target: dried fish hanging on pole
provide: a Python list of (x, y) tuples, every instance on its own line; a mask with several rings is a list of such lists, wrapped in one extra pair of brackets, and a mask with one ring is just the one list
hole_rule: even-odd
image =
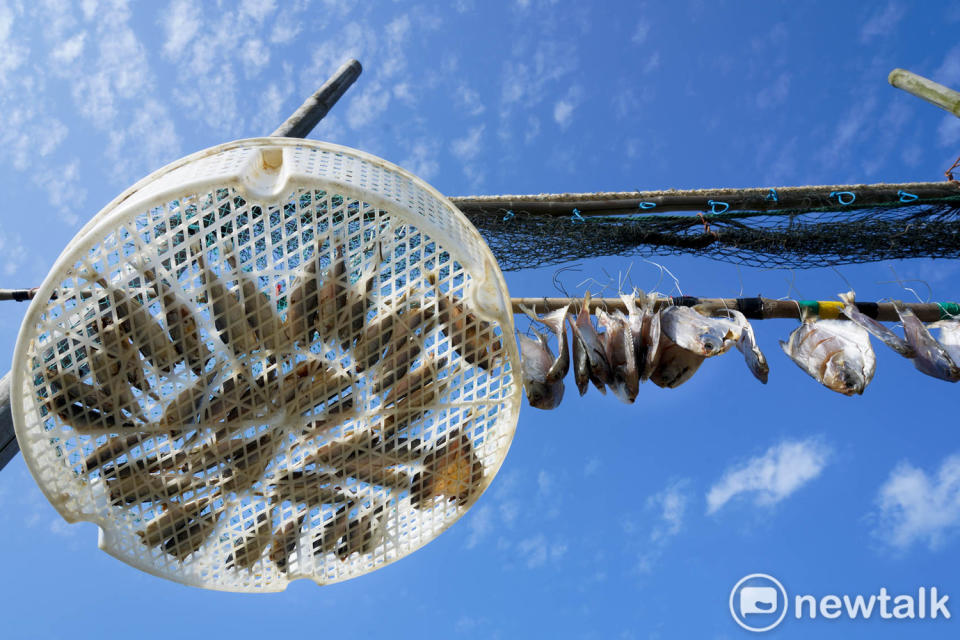
[[(543, 322), (534, 309), (566, 316), (572, 337), (573, 377), (582, 396), (591, 382), (604, 394), (609, 386), (620, 399), (630, 404), (637, 395), (624, 392), (632, 390), (633, 375), (640, 383), (648, 379), (661, 388), (676, 388), (690, 379), (706, 359), (720, 355), (736, 345), (753, 377), (766, 385), (770, 367), (745, 312), (756, 318), (800, 317), (801, 324), (780, 347), (803, 370), (826, 387), (844, 395), (861, 395), (874, 377), (877, 360), (868, 336), (873, 335), (899, 354), (912, 360), (920, 372), (952, 383), (960, 380), (960, 305), (954, 303), (856, 303), (854, 291), (838, 294), (841, 301), (775, 301), (763, 299), (705, 299), (689, 297), (673, 298), (638, 291), (615, 298), (593, 299), (587, 291), (576, 315), (569, 313), (570, 299), (514, 299), (514, 308), (538, 323)], [(540, 334), (539, 342), (519, 335), (525, 357), (538, 348), (536, 372), (544, 371), (553, 356)], [(527, 383), (528, 399), (535, 408), (555, 408), (556, 403), (546, 405), (536, 387)], [(903, 339), (876, 318), (892, 321), (899, 316), (905, 329)], [(632, 344), (632, 358), (625, 349), (625, 333), (629, 333)], [(924, 325), (916, 314), (938, 319)], [(935, 328), (941, 330), (939, 343), (928, 331)], [(598, 317), (599, 331), (591, 316)], [(621, 368), (615, 374), (613, 362)]]

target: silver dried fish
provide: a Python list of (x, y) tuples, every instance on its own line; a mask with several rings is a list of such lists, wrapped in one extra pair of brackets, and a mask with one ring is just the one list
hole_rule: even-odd
[(902, 322), (907, 343), (914, 349), (916, 355), (913, 359), (913, 363), (918, 370), (932, 377), (951, 382), (957, 382), (960, 378), (960, 369), (945, 349), (932, 337), (927, 329), (911, 310), (899, 303), (895, 302), (895, 307)]
[(844, 303), (843, 312), (850, 320), (863, 328), (887, 345), (905, 357), (914, 358), (916, 353), (913, 347), (884, 325), (860, 312), (856, 305), (855, 298), (855, 292), (852, 290), (846, 293), (837, 294)]
[(874, 375), (876, 364), (875, 356), (865, 329), (851, 322), (836, 320), (819, 320), (804, 311), (804, 321), (790, 336), (788, 342), (780, 342), (781, 347), (788, 356), (809, 375), (828, 388), (844, 395), (862, 394)]

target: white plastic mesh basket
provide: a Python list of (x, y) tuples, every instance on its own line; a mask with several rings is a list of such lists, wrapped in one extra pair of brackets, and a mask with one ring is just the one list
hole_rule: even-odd
[(192, 585), (231, 591), (277, 591), (299, 577), (327, 584), (363, 574), (414, 551), (450, 526), (483, 492), (501, 465), (516, 426), (521, 392), (513, 373), (519, 366), (506, 284), (481, 236), (448, 200), (416, 177), (380, 159), (346, 148), (307, 140), (267, 138), (231, 142), (187, 157), (144, 179), (97, 214), (60, 256), (28, 310), (15, 348), (12, 405), (18, 440), (35, 479), (66, 520), (98, 523), (102, 548), (121, 560), (156, 575)]

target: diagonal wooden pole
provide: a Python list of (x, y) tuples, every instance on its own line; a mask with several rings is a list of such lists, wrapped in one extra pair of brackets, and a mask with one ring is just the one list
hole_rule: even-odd
[[(362, 65), (355, 59), (349, 59), (311, 96), (279, 127), (272, 133), (270, 137), (283, 137), (302, 138), (306, 137), (346, 91), (356, 80), (362, 71)], [(19, 449), (14, 430), (10, 406), (11, 380), (11, 371), (0, 379), (0, 471), (15, 456)], [(24, 290), (0, 290), (0, 300), (9, 300), (24, 301), (31, 299), (35, 293), (34, 288)]]
[(951, 113), (960, 118), (960, 92), (951, 89), (924, 77), (904, 69), (896, 68), (889, 73), (888, 80), (891, 85), (929, 102)]

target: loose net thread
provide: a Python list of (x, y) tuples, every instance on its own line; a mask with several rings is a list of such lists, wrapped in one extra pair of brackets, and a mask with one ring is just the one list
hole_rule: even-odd
[(233, 189), (220, 189), (141, 212), (94, 242), (48, 299), (28, 354), (32, 385), (25, 402), (29, 419), (41, 430), (24, 447), (44, 471), (44, 490), (65, 513), (101, 524), (111, 552), (141, 569), (180, 581), (227, 590), (278, 590), (296, 576), (329, 583), (364, 573), (420, 547), (456, 520), (484, 489), (502, 460), (511, 435), (499, 420), (515, 389), (499, 326), (470, 316), (463, 300), (472, 278), (448, 250), (411, 224), (354, 198), (301, 188), (281, 207), (266, 208), (245, 200)]
[(907, 258), (960, 258), (960, 197), (858, 208), (838, 206), (836, 199), (830, 200), (812, 194), (808, 206), (770, 211), (741, 210), (684, 215), (580, 216), (572, 211), (569, 217), (527, 213), (520, 207), (510, 211), (503, 209), (466, 212), (471, 221), (481, 231), (503, 270), (518, 270), (601, 256), (624, 255), (646, 256), (691, 254), (731, 263), (759, 267), (809, 268)]

